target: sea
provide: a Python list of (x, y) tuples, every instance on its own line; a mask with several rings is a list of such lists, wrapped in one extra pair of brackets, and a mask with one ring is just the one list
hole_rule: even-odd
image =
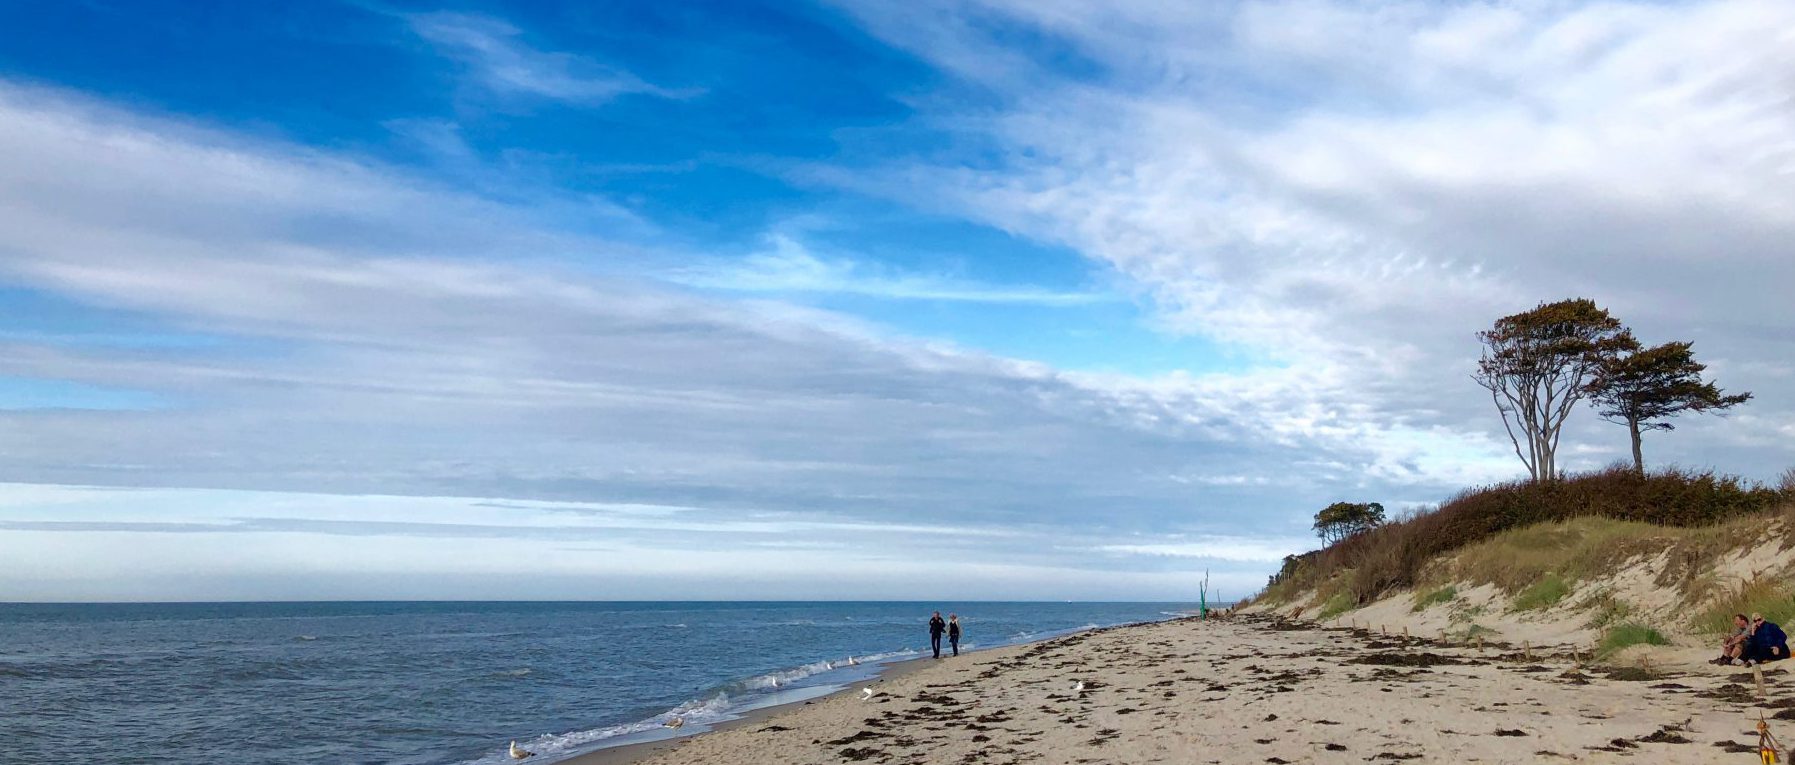
[[(616, 602), (349, 602), (341, 603), (107, 604), (0, 604), (0, 762), (155, 765), (203, 761), (242, 764), (495, 765), (506, 762), (509, 741), (538, 754), (532, 763), (549, 763), (600, 748), (695, 733), (754, 709), (806, 700), (871, 679), (885, 664), (925, 656), (930, 612), (957, 613), (964, 627), (963, 651), (1027, 642), (1097, 627), (1173, 618), (1196, 608), (1189, 603)], [(676, 717), (684, 722), (676, 731), (663, 725)]]

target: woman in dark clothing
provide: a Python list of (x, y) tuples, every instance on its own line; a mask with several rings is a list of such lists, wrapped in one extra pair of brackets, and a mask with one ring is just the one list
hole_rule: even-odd
[(952, 649), (952, 654), (958, 657), (958, 645), (961, 635), (961, 626), (956, 615), (950, 615), (947, 628), (947, 633)]
[(937, 610), (932, 616), (928, 623), (931, 643), (935, 659), (939, 659), (941, 654), (941, 638), (947, 626)]
[(1743, 654), (1746, 664), (1755, 664), (1786, 659), (1790, 656), (1786, 635), (1777, 624), (1765, 621), (1761, 615), (1754, 614), (1752, 632)]

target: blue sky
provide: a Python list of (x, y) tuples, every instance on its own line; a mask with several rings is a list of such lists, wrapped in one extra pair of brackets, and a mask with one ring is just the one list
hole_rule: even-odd
[[(1647, 442), (1647, 458), (1770, 478), (1791, 463), (1791, 309), (1773, 286), (1795, 280), (1783, 241), (1791, 241), (1788, 53), (1760, 30), (1793, 28), (1789, 9), (1771, 2), (1549, 4), (1139, 3), (1102, 14), (1076, 4), (987, 2), (863, 3), (239, 3), (0, 3), (0, 440), (0, 589), (26, 599), (402, 597), (922, 597), (1177, 598), (1205, 568), (1243, 592), (1305, 539), (1313, 508), (1344, 498), (1409, 508), (1518, 471), (1492, 411), (1466, 379), (1477, 328), (1543, 299), (1594, 296), (1650, 339), (1693, 339), (1725, 387), (1758, 393), (1748, 411), (1694, 422)], [(1590, 468), (1625, 455), (1624, 438), (1590, 416), (1568, 436), (1572, 464)], [(534, 566), (500, 559), (462, 569), (478, 547), (543, 549)], [(891, 585), (916, 569), (970, 584)]]

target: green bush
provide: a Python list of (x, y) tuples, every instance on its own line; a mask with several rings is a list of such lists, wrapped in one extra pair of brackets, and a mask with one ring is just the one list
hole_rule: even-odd
[(1605, 657), (1631, 646), (1644, 644), (1649, 645), (1669, 645), (1669, 642), (1660, 631), (1650, 626), (1634, 622), (1616, 624), (1606, 632), (1598, 646), (1598, 654)]
[(1457, 597), (1457, 589), (1452, 586), (1446, 586), (1417, 596), (1412, 611), (1420, 612), (1432, 606), (1450, 602)]
[(1541, 610), (1553, 606), (1570, 593), (1570, 586), (1564, 579), (1555, 574), (1548, 574), (1540, 580), (1517, 595), (1513, 603), (1514, 610), (1520, 611)]

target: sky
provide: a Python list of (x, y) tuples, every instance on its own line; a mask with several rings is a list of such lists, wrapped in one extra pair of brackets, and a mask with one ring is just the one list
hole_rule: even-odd
[[(1474, 371), (1478, 329), (1546, 300), (1592, 297), (1650, 343), (1688, 339), (1721, 387), (1756, 397), (1725, 417), (1688, 417), (1645, 440), (1646, 460), (1772, 481), (1795, 459), (1795, 6), (1781, 0), (1702, 2), (1027, 2), (214, 3), (0, 3), (0, 463), (0, 600), (533, 599), (1194, 599), (1205, 570), (1225, 599), (1255, 591), (1285, 555), (1313, 548), (1312, 514), (1333, 501), (1377, 501), (1401, 514), (1524, 472)], [(1559, 461), (1588, 470), (1628, 457), (1627, 432), (1584, 408), (1567, 429)]]

